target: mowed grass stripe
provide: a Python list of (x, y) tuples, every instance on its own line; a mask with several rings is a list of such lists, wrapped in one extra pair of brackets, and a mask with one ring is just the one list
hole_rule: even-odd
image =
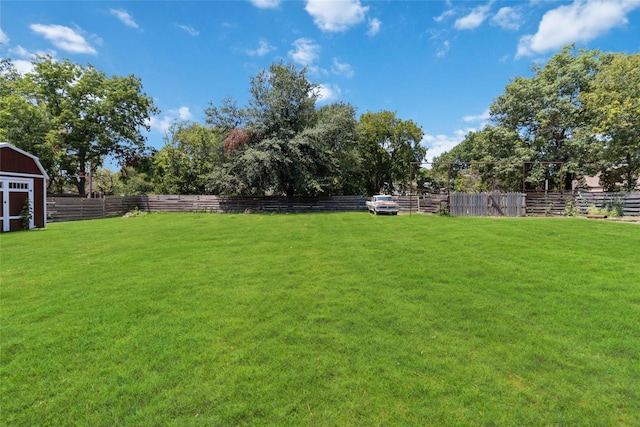
[(272, 215), (154, 214), (140, 217), (51, 224), (45, 230), (0, 235), (1, 418), (10, 425), (237, 425), (524, 424), (528, 425), (569, 424), (634, 425), (640, 422), (640, 228), (636, 225), (572, 219), (540, 219), (452, 218), (421, 216), (380, 217), (357, 213), (349, 214)]

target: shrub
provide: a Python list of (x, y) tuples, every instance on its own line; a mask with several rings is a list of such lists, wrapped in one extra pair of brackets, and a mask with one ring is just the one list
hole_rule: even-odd
[(613, 217), (621, 217), (623, 214), (623, 199), (619, 197), (616, 197), (608, 203), (607, 207), (608, 209), (609, 215)]
[(593, 205), (588, 207), (587, 211), (588, 215), (603, 215), (607, 216), (609, 214), (607, 209), (603, 207), (603, 209)]
[(146, 213), (148, 212), (142, 211), (136, 206), (133, 211), (131, 211), (127, 212), (124, 216), (126, 218), (131, 217), (135, 217), (142, 216), (148, 214)]
[(31, 206), (29, 199), (27, 198), (20, 213), (20, 218), (23, 230), (29, 230), (30, 228), (31, 221), (33, 217), (32, 213)]
[(576, 205), (574, 201), (568, 201), (565, 206), (563, 213), (564, 216), (568, 216), (572, 217), (577, 216), (580, 214), (579, 208)]

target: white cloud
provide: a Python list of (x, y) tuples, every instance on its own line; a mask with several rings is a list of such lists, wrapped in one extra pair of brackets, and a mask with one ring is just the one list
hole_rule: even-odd
[(436, 55), (438, 57), (444, 57), (448, 52), (450, 48), (450, 42), (447, 40), (445, 40), (440, 48), (437, 50)]
[(193, 117), (188, 107), (184, 106), (181, 106), (178, 110), (178, 117), (182, 120), (191, 120)]
[(0, 28), (0, 44), (8, 44), (10, 40), (8, 36)]
[(55, 56), (55, 51), (49, 51), (48, 52), (42, 51), (30, 52), (21, 46), (19, 45), (10, 49), (9, 50), (9, 54), (20, 59), (14, 59), (11, 61), (14, 66), (19, 73), (23, 75), (34, 71), (34, 66), (32, 62), (35, 59), (39, 56), (44, 56), (49, 55), (53, 57)]
[(36, 54), (32, 53), (28, 51), (20, 45), (19, 45), (14, 48), (10, 48), (10, 53), (18, 56), (24, 58), (32, 59), (36, 57)]
[(305, 9), (313, 18), (315, 23), (321, 30), (329, 32), (339, 32), (344, 31), (351, 27), (364, 21), (367, 12), (370, 7), (363, 7), (358, 0), (338, 0), (334, 1), (318, 0), (308, 0)]
[(454, 24), (454, 27), (459, 30), (470, 30), (474, 29), (478, 27), (485, 21), (488, 16), (492, 2), (489, 2), (488, 4), (476, 7), (467, 15), (463, 17), (456, 20)]
[(177, 118), (164, 115), (166, 116), (158, 117), (153, 116), (148, 119), (148, 124), (150, 128), (151, 132), (166, 133)]
[(350, 64), (344, 63), (340, 63), (337, 58), (333, 58), (332, 72), (335, 74), (339, 75), (343, 75), (349, 78), (353, 77), (355, 73), (352, 66)]
[[(428, 148), (427, 157), (427, 161), (432, 162), (434, 158), (443, 154), (444, 153), (449, 151), (462, 142), (469, 133), (477, 131), (477, 127), (467, 127), (469, 128), (455, 130), (452, 135), (442, 135), (444, 134), (432, 135), (426, 134), (420, 144)], [(477, 123), (479, 128), (484, 127), (490, 118), (490, 112), (488, 108), (485, 111), (478, 115), (468, 115), (463, 117), (463, 120), (468, 123)]]
[(31, 61), (20, 59), (18, 60), (12, 60), (12, 63), (15, 68), (17, 72), (23, 75), (34, 72), (34, 65)]
[(624, 25), (628, 22), (626, 14), (636, 8), (640, 7), (640, 2), (631, 0), (575, 0), (573, 4), (560, 6), (545, 13), (540, 22), (536, 34), (524, 36), (520, 39), (516, 56), (529, 56), (554, 50), (573, 42), (586, 42), (596, 38), (613, 28)]
[(490, 110), (486, 109), (484, 112), (478, 115), (468, 115), (463, 117), (464, 122), (477, 122), (482, 123), (487, 122), (490, 118)]
[(129, 13), (123, 10), (119, 9), (110, 9), (109, 11), (111, 15), (115, 16), (124, 24), (132, 28), (139, 28), (138, 24), (137, 24)]
[(337, 85), (329, 84), (320, 84), (318, 90), (318, 101), (323, 103), (337, 100), (341, 94), (341, 89)]
[(275, 8), (279, 7), (281, 0), (250, 0), (253, 5), (258, 8), (264, 9)]
[(435, 22), (439, 23), (443, 21), (449, 17), (454, 15), (455, 14), (455, 10), (453, 9), (447, 9), (449, 10), (445, 10), (442, 14), (438, 16), (433, 18)]
[(492, 24), (496, 25), (504, 29), (511, 30), (518, 30), (522, 23), (522, 15), (515, 8), (509, 7), (502, 7), (498, 12), (491, 20)]
[(426, 134), (421, 141), (421, 145), (428, 148), (427, 155), (427, 161), (432, 162), (434, 158), (443, 154), (444, 153), (449, 151), (462, 142), (467, 134), (476, 129), (471, 128), (464, 130), (456, 130), (453, 135), (430, 135)]
[(253, 50), (247, 50), (247, 54), (251, 56), (256, 56), (261, 57), (276, 49), (274, 46), (269, 45), (269, 44), (266, 40), (262, 39), (261, 39), (257, 48)]
[(59, 25), (52, 25), (32, 24), (30, 26), (31, 30), (51, 41), (58, 48), (71, 53), (90, 54), (97, 55), (97, 51), (87, 42), (83, 36), (71, 28)]
[(367, 31), (367, 35), (372, 36), (374, 36), (378, 34), (380, 30), (382, 24), (380, 20), (376, 18), (374, 18), (369, 20), (369, 30)]
[(149, 118), (148, 123), (150, 127), (152, 132), (165, 133), (168, 131), (172, 124), (178, 121), (187, 121), (192, 120), (193, 116), (188, 107), (184, 106), (180, 106), (177, 110), (168, 110), (167, 113), (159, 117), (155, 116)]
[(198, 30), (197, 30), (193, 27), (188, 25), (176, 24), (177, 27), (183, 30), (189, 34), (189, 35), (194, 36), (194, 37), (199, 35), (200, 34)]
[(288, 52), (289, 57), (295, 62), (303, 66), (309, 66), (319, 59), (319, 52), (321, 49), (320, 45), (316, 44), (312, 40), (304, 38), (300, 38), (293, 42), (295, 49)]

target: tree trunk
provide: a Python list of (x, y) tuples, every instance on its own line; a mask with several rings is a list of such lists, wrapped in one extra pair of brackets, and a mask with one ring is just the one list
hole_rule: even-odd
[(560, 191), (564, 191), (566, 189), (572, 190), (573, 182), (575, 178), (575, 174), (571, 173), (565, 173), (564, 178), (564, 183), (561, 183), (561, 186)]
[(79, 166), (79, 170), (77, 171), (76, 184), (80, 197), (85, 197), (86, 195), (85, 191), (86, 183), (85, 170), (86, 172), (86, 165), (84, 160), (84, 153), (80, 151), (79, 156), (81, 158)]
[(81, 197), (85, 197), (86, 195), (85, 191), (86, 187), (86, 179), (83, 174), (82, 176), (79, 176), (76, 180), (76, 184), (79, 194)]
[(625, 176), (625, 185), (626, 191), (630, 192), (634, 190), (636, 185), (636, 180), (635, 182), (633, 171), (633, 167), (631, 161), (631, 154), (627, 151), (626, 156), (627, 163), (626, 172), (622, 175)]

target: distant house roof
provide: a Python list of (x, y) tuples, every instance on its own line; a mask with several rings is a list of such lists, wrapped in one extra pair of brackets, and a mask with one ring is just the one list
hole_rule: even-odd
[[(583, 176), (586, 191), (587, 190), (593, 192), (602, 192), (606, 191), (600, 182), (600, 172), (594, 176)], [(640, 187), (640, 177), (637, 182), (637, 187)], [(574, 188), (576, 188), (578, 184), (577, 180), (574, 184)]]

